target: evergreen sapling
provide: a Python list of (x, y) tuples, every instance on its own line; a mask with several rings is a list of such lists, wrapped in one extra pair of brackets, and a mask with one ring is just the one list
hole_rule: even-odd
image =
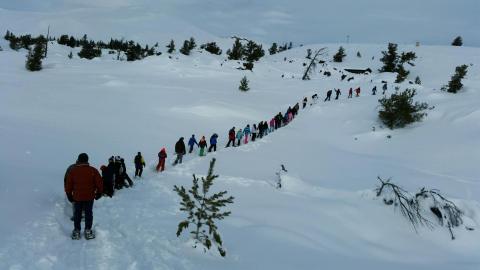
[(179, 223), (176, 234), (178, 238), (183, 231), (191, 225), (193, 227), (190, 234), (195, 242), (195, 247), (198, 244), (202, 244), (205, 250), (215, 246), (222, 257), (226, 256), (226, 252), (223, 247), (223, 242), (219, 233), (215, 221), (222, 220), (232, 213), (229, 211), (221, 211), (228, 204), (233, 203), (234, 197), (230, 196), (226, 197), (228, 191), (223, 191), (213, 194), (209, 194), (210, 189), (218, 176), (213, 173), (215, 162), (215, 157), (211, 161), (207, 176), (199, 179), (193, 174), (193, 186), (187, 191), (183, 186), (179, 187), (175, 185), (173, 190), (181, 197), (180, 210), (188, 214), (187, 219)]

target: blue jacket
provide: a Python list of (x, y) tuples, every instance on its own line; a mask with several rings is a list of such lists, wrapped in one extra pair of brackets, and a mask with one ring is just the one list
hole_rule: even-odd
[(191, 146), (195, 145), (195, 143), (198, 147), (198, 144), (195, 138), (193, 137), (192, 136), (189, 140), (188, 145)]
[(243, 131), (245, 135), (246, 136), (247, 136), (251, 133), (250, 128), (251, 127), (245, 127)]
[(217, 140), (218, 136), (217, 134), (213, 134), (210, 138), (210, 145), (215, 145), (217, 144)]

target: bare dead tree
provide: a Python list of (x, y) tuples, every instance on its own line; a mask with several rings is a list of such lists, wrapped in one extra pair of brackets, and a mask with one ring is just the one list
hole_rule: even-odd
[(318, 61), (317, 58), (326, 54), (326, 49), (328, 48), (324, 47), (322, 49), (316, 50), (314, 55), (311, 59), (309, 64), (305, 70), (304, 74), (303, 75), (302, 80), (310, 80), (310, 74), (315, 70), (317, 62)]
[[(390, 182), (391, 179), (384, 180), (379, 177), (378, 178), (381, 184), (376, 190), (377, 197), (382, 196), (385, 204), (394, 206), (399, 208), (403, 216), (407, 218), (414, 228), (417, 233), (418, 226), (424, 226), (433, 229), (435, 223), (426, 218), (429, 210), (434, 215), (437, 217), (437, 224), (442, 227), (448, 227), (452, 240), (456, 239), (455, 238), (452, 228), (454, 227), (458, 227), (464, 223), (462, 217), (464, 213), (450, 200), (449, 200), (438, 191), (434, 189), (428, 190), (423, 187), (420, 191), (413, 195), (395, 184)], [(467, 231), (473, 229), (466, 227)]]
[(425, 190), (427, 189), (423, 188), (415, 195), (416, 204), (420, 205), (427, 200), (431, 200), (431, 203), (429, 207), (431, 212), (438, 218), (438, 223), (442, 226), (446, 226), (449, 230), (452, 240), (456, 239), (451, 228), (453, 227), (457, 227), (463, 224), (463, 220), (462, 218), (463, 212), (451, 201), (445, 198), (439, 191), (434, 189), (430, 190)]
[(382, 183), (378, 188), (377, 186), (376, 193), (377, 197), (383, 196), (383, 200), (385, 204), (389, 205), (393, 205), (399, 208), (402, 215), (407, 218), (417, 233), (417, 226), (426, 226), (432, 229), (433, 224), (422, 215), (419, 208), (417, 203), (411, 198), (407, 191), (396, 185), (390, 182), (391, 179), (384, 180), (379, 177), (378, 176), (378, 180)]

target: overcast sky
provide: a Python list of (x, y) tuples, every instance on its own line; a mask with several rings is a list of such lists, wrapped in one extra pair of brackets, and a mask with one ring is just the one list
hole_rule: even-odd
[(423, 44), (442, 45), (449, 44), (455, 36), (460, 35), (464, 40), (464, 45), (480, 47), (480, 0), (300, 0), (122, 0), (0, 0), (0, 7), (6, 9), (37, 11), (63, 11), (76, 8), (117, 8), (139, 12), (154, 12), (176, 17), (215, 35), (223, 37), (235, 34), (252, 38), (267, 42), (279, 42), (292, 41), (297, 44), (345, 42), (348, 34), (352, 43), (384, 43), (390, 41), (400, 43), (413, 43), (418, 40)]

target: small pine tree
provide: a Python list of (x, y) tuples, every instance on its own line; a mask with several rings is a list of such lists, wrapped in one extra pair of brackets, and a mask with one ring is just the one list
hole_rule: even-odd
[(243, 46), (238, 38), (237, 38), (234, 43), (232, 49), (227, 51), (228, 59), (231, 60), (239, 60), (243, 57), (244, 51), (244, 50)]
[(43, 42), (38, 42), (37, 44), (36, 42), (34, 49), (29, 51), (26, 62), (26, 69), (30, 71), (40, 71), (42, 68), (42, 59), (44, 55), (45, 46)]
[(457, 36), (453, 41), (451, 44), (453, 46), (462, 46), (463, 44), (463, 40), (461, 36)]
[(378, 71), (383, 72), (394, 72), (397, 64), (398, 58), (397, 49), (398, 45), (393, 43), (389, 43), (388, 46), (388, 51), (382, 51), (383, 57), (379, 60), (384, 63), (384, 66)]
[(403, 66), (404, 65), (398, 65), (397, 69), (396, 70), (398, 73), (396, 78), (395, 83), (400, 83), (404, 81), (408, 76), (410, 72), (406, 70)]
[(421, 85), (421, 81), (419, 76), (418, 75), (415, 79), (414, 83), (418, 85)]
[(189, 41), (189, 49), (190, 51), (194, 49), (197, 46), (194, 38), (192, 36)]
[(333, 61), (336, 62), (342, 62), (344, 57), (346, 56), (344, 48), (341, 45), (338, 51), (333, 57)]
[(252, 41), (249, 41), (245, 47), (244, 53), (245, 57), (245, 61), (246, 60), (250, 62), (258, 61), (261, 57), (263, 57), (265, 53), (263, 49), (262, 50), (262, 45), (259, 45)]
[(68, 58), (71, 59), (73, 58), (73, 52), (72, 51), (68, 54)]
[(195, 242), (195, 248), (197, 244), (202, 244), (206, 249), (210, 249), (213, 245), (216, 246), (219, 252), (222, 257), (226, 256), (226, 252), (223, 248), (223, 243), (216, 224), (215, 223), (216, 220), (222, 220), (230, 215), (231, 211), (222, 212), (221, 208), (233, 203), (234, 197), (230, 196), (226, 198), (227, 190), (210, 195), (209, 191), (218, 175), (214, 175), (213, 171), (216, 159), (214, 157), (210, 163), (210, 165), (207, 176), (199, 179), (193, 174), (193, 186), (187, 191), (183, 186), (179, 187), (175, 185), (174, 190), (182, 199), (180, 210), (188, 214), (187, 219), (179, 223), (176, 234), (178, 238), (184, 230), (193, 224), (194, 228), (190, 233)]
[(168, 49), (167, 53), (168, 52), (170, 54), (172, 54), (175, 50), (175, 44), (173, 38), (167, 46), (166, 46)]
[(358, 50), (357, 52), (357, 57), (360, 58), (362, 57), (360, 52)]
[(185, 55), (190, 55), (191, 48), (190, 46), (190, 42), (187, 40), (185, 40), (183, 45), (181, 49), (180, 48), (180, 53), (181, 53)]
[(455, 73), (451, 78), (451, 79), (448, 84), (448, 85), (442, 87), (442, 90), (452, 93), (457, 93), (463, 86), (461, 80), (466, 76), (468, 67), (467, 65), (460, 65), (462, 66), (457, 66), (455, 69)]
[(269, 54), (272, 55), (277, 53), (278, 51), (278, 47), (277, 43), (273, 43), (270, 49), (269, 50)]
[(385, 97), (379, 100), (381, 107), (379, 114), (379, 118), (385, 125), (391, 129), (402, 128), (408, 124), (415, 122), (420, 120), (428, 114), (423, 112), (422, 111), (428, 108), (428, 103), (413, 103), (413, 98), (417, 92), (413, 89), (406, 89), (404, 92), (391, 94), (391, 97), (387, 98)]
[(250, 89), (249, 86), (249, 82), (246, 76), (245, 76), (241, 79), (240, 83), (239, 90), (244, 91), (244, 92), (249, 90)]

